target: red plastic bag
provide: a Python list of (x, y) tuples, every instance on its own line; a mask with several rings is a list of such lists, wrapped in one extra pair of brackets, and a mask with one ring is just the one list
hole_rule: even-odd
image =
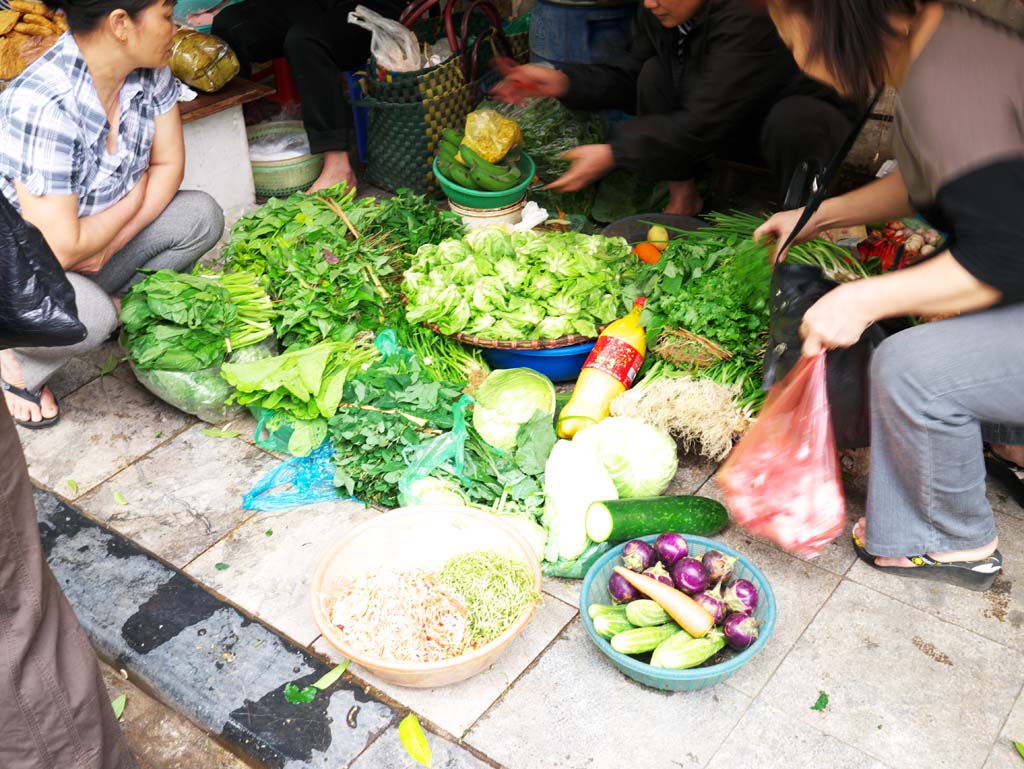
[(845, 505), (827, 395), (825, 357), (824, 352), (816, 356), (801, 358), (791, 371), (771, 392), (755, 424), (736, 447), (716, 477), (735, 520), (753, 534), (770, 540), (785, 550), (806, 558), (815, 557), (844, 530), (845, 522)]

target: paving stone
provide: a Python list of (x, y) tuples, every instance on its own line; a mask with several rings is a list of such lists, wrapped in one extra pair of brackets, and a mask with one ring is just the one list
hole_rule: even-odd
[(1024, 759), (1014, 746), (1013, 741), (1024, 743), (1024, 692), (1023, 690), (1011, 712), (1002, 731), (985, 764), (983, 769), (1020, 769)]
[(115, 659), (139, 681), (192, 720), (238, 746), (242, 750), (272, 769), (308, 769), (346, 765), (395, 719), (395, 712), (344, 677), (307, 704), (293, 705), (283, 695), (287, 683), (306, 688), (329, 671), (328, 666), (145, 553), (124, 538), (93, 523), (46, 492), (37, 492), (37, 511), (44, 548), (54, 574), (94, 645), (104, 657)]
[(851, 579), (917, 608), (1020, 651), (1024, 651), (1024, 521), (996, 511), (996, 517), (1004, 566), (1003, 572), (988, 591), (982, 593), (928, 580), (903, 578), (897, 575), (880, 571), (858, 560), (847, 576)]
[[(109, 523), (122, 533), (176, 566), (184, 566), (255, 513), (242, 509), (242, 499), (255, 480), (276, 463), (273, 458), (240, 440), (208, 437), (201, 432), (207, 427), (200, 423), (158, 448), (81, 499), (82, 509), (98, 520)], [(119, 493), (128, 504), (117, 502)]]
[(679, 468), (676, 474), (665, 493), (667, 495), (685, 495), (694, 494), (712, 475), (717, 469), (718, 463), (704, 456), (692, 451), (680, 453), (679, 460)]
[(101, 671), (109, 698), (113, 700), (122, 694), (126, 695), (126, 703), (120, 723), (128, 748), (142, 769), (248, 769), (250, 765), (226, 750), (207, 733), (124, 678), (110, 666), (101, 663)]
[(749, 557), (766, 576), (776, 597), (777, 619), (775, 628), (767, 644), (758, 655), (729, 679), (729, 685), (752, 697), (758, 694), (816, 614), (836, 588), (841, 578), (832, 572), (819, 568), (812, 563), (787, 555), (772, 545), (740, 535), (720, 538)]
[[(387, 730), (362, 754), (350, 765), (349, 769), (420, 769), (420, 765), (407, 753), (400, 740), (397, 726)], [(423, 728), (431, 750), (431, 766), (435, 769), (491, 769), (490, 765), (479, 759), (463, 747), (431, 732)]]
[(542, 588), (544, 592), (578, 609), (582, 584), (582, 580), (576, 580), (548, 577), (544, 577), (542, 581)]
[[(955, 769), (982, 765), (1024, 681), (1024, 655), (845, 579), (768, 682), (760, 698), (798, 723), (814, 727), (874, 757), (902, 768)], [(823, 690), (830, 698), (824, 712), (810, 709)]]
[[(381, 680), (370, 671), (354, 663), (350, 669), (353, 674), (449, 733), (458, 736), (464, 735), (469, 728), (512, 684), (516, 679), (546, 648), (576, 614), (575, 609), (552, 597), (546, 596), (529, 624), (502, 655), (487, 669), (467, 680), (453, 685), (431, 689), (418, 689), (398, 686)], [(337, 663), (343, 656), (321, 637), (313, 648)]]
[[(160, 402), (136, 384), (126, 382), (115, 376), (106, 376), (86, 384), (61, 402), (62, 416), (57, 424), (42, 430), (18, 429), (32, 478), (38, 483), (57, 491), (69, 499), (75, 499), (146, 454), (168, 437), (178, 433), (193, 422), (192, 418)], [(72, 491), (66, 484), (70, 478), (76, 482), (78, 491)]]
[(578, 618), (503, 698), (471, 730), (464, 741), (509, 769), (620, 769), (626, 765), (640, 767), (703, 767), (725, 740), (748, 707), (751, 698), (725, 685), (690, 693), (667, 693), (647, 688), (623, 676), (590, 641)]
[[(189, 565), (185, 572), (305, 647), (320, 635), (309, 608), (309, 587), (312, 576), (323, 555), (347, 530), (377, 514), (358, 502), (339, 501), (274, 512), (261, 512), (236, 529)], [(226, 564), (227, 568), (218, 569), (216, 564)]]
[[(81, 387), (99, 377), (110, 356), (120, 359), (125, 353), (115, 341), (107, 341), (96, 349), (72, 359), (56, 372), (47, 383), (56, 397), (60, 400)], [(122, 374), (132, 377), (127, 365), (120, 362), (114, 371), (120, 378), (125, 379)]]
[[(863, 513), (863, 481), (858, 479), (847, 487), (847, 526), (844, 532), (825, 548), (821, 555), (811, 560), (814, 565), (840, 575), (845, 574), (857, 559), (850, 543), (850, 533), (853, 524)], [(750, 542), (761, 541), (765, 546), (775, 548), (779, 553), (783, 552), (773, 544), (754, 537), (731, 521), (729, 527), (715, 538), (743, 552)], [(719, 501), (726, 504), (722, 491), (715, 479), (711, 478), (697, 493)]]
[(887, 769), (885, 764), (811, 726), (795, 722), (790, 716), (756, 699), (727, 740), (707, 764), (705, 769), (736, 769), (740, 767), (751, 767), (755, 769), (868, 769)]

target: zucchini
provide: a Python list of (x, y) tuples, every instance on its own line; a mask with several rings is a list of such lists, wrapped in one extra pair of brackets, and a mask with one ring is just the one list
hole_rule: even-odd
[(627, 620), (624, 614), (613, 614), (609, 613), (600, 615), (593, 620), (595, 631), (601, 636), (608, 639), (616, 637), (624, 632), (634, 629), (633, 625)]
[(669, 669), (685, 669), (695, 667), (704, 663), (722, 649), (726, 642), (724, 636), (721, 632), (713, 632), (702, 638), (694, 638), (682, 630), (664, 641), (654, 650), (650, 662), (651, 666)]
[(593, 603), (588, 606), (588, 615), (593, 619), (603, 614), (619, 614), (625, 617), (626, 611), (626, 605), (604, 604)]
[(625, 604), (625, 616), (632, 625), (639, 627), (650, 627), (664, 624), (672, 621), (670, 615), (659, 605), (655, 601), (648, 599), (638, 599)]
[(679, 626), (673, 622), (658, 626), (627, 629), (615, 635), (610, 642), (613, 649), (618, 652), (626, 654), (640, 654), (654, 650), (664, 641), (679, 632)]
[(618, 543), (645, 536), (671, 532), (704, 536), (712, 536), (722, 531), (728, 523), (728, 514), (724, 506), (716, 500), (700, 496), (666, 496), (613, 500), (592, 503), (587, 510), (586, 521), (587, 534), (592, 541)]

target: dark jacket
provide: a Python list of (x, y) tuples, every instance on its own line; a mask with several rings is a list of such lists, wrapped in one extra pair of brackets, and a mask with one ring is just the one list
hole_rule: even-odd
[[(766, 13), (756, 11), (749, 0), (706, 0), (686, 42), (684, 71), (676, 104), (666, 105), (665, 113), (645, 115), (622, 125), (611, 143), (616, 164), (649, 179), (692, 179), (696, 163), (744, 136), (758, 137), (756, 130), (773, 104), (787, 95), (804, 94), (824, 98), (845, 109), (845, 105), (832, 90), (802, 75)], [(678, 56), (679, 30), (664, 27), (643, 5), (639, 5), (630, 49), (602, 64), (571, 64), (561, 66), (571, 82), (564, 104), (577, 109), (617, 108), (633, 114), (637, 103), (637, 79), (646, 61), (656, 58), (670, 83), (674, 57)]]

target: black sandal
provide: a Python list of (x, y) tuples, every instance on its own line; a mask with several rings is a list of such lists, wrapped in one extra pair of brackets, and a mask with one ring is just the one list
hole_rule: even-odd
[(905, 577), (934, 580), (944, 582), (975, 591), (983, 592), (989, 589), (1002, 568), (1002, 556), (997, 548), (991, 556), (981, 560), (971, 561), (940, 562), (926, 555), (907, 557), (916, 566), (912, 567), (880, 566), (875, 561), (876, 556), (868, 553), (855, 534), (851, 534), (854, 550), (860, 559), (875, 569)]
[[(3, 380), (2, 385), (2, 389), (6, 392), (40, 406), (43, 390), (41, 386), (37, 391), (33, 391), (13, 385)], [(51, 426), (57, 423), (60, 418), (59, 403), (58, 405), (58, 413), (52, 417), (42, 419), (38, 421), (14, 419), (17, 425), (30, 429), (39, 429)]]
[(998, 480), (1003, 485), (1019, 506), (1024, 507), (1024, 468), (998, 455), (986, 443), (984, 456), (987, 471), (990, 476)]

